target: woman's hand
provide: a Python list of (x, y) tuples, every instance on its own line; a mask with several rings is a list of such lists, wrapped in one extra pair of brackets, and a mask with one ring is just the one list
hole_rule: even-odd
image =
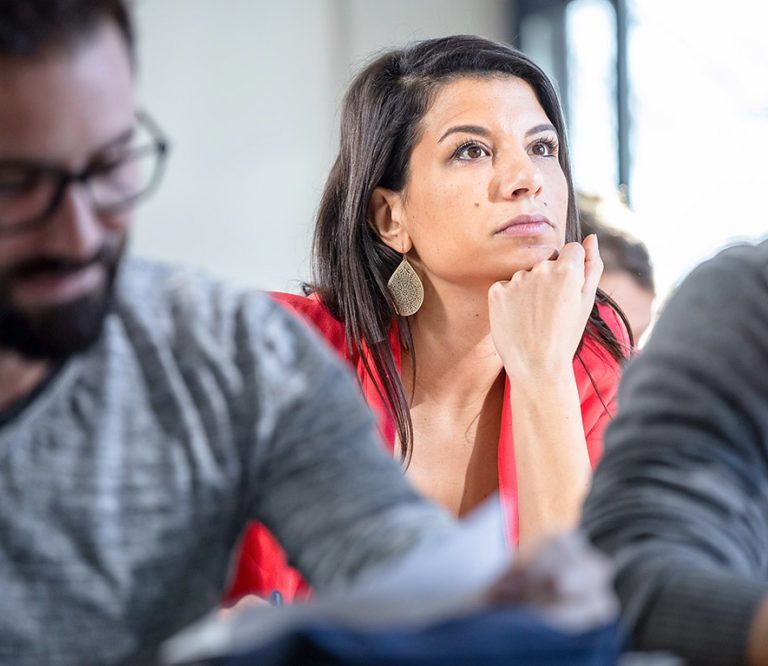
[(599, 254), (596, 235), (589, 235), (582, 244), (574, 242), (565, 245), (557, 258), (538, 263), (529, 270), (516, 272), (510, 280), (494, 283), (489, 290), (489, 307), (492, 338), (509, 376), (520, 379), (539, 376), (570, 367), (594, 303), (596, 290), (603, 267)]
[(591, 473), (573, 365), (573, 360), (594, 302), (595, 294), (602, 267), (595, 236), (589, 236), (582, 244), (567, 243), (556, 259), (540, 262), (528, 271), (518, 271), (509, 281), (496, 283), (489, 289), (489, 307), (492, 338), (510, 381), (510, 401), (518, 495), (519, 537), (521, 545), (535, 543), (552, 532), (576, 526)]

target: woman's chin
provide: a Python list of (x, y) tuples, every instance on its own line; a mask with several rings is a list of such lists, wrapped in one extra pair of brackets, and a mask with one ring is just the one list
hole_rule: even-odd
[(553, 243), (548, 244), (532, 245), (518, 251), (517, 255), (514, 260), (509, 262), (509, 267), (513, 273), (523, 270), (531, 270), (534, 266), (543, 261), (552, 260), (556, 260), (562, 248)]

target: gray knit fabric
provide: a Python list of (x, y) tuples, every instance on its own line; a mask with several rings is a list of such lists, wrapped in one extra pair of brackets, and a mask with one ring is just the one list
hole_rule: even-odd
[(645, 349), (626, 371), (618, 393), (618, 415), (605, 432), (605, 455), (597, 469), (582, 519), (595, 544), (615, 557), (618, 568), (616, 586), (638, 648), (674, 651), (694, 663), (740, 664), (744, 659), (747, 635), (754, 609), (768, 592), (768, 243), (731, 248), (694, 270), (668, 303)]
[(304, 326), (263, 294), (233, 292), (199, 275), (132, 260), (121, 269), (116, 307), (97, 346), (66, 364), (30, 405), (0, 428), (0, 664), (110, 664), (152, 648), (159, 641), (216, 606), (225, 586), (237, 540), (249, 518), (260, 518), (280, 539), (293, 561), (316, 587), (348, 580), (366, 568), (408, 550), (415, 542), (451, 535), (454, 523), (441, 511), (417, 497), (378, 440), (373, 421), (352, 378)]

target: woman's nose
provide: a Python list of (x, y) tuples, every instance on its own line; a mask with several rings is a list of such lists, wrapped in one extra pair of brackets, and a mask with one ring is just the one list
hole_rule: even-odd
[(499, 171), (498, 182), (499, 194), (502, 199), (514, 199), (524, 197), (535, 197), (540, 193), (543, 185), (543, 176), (540, 168), (527, 152), (520, 150), (500, 161), (498, 167)]

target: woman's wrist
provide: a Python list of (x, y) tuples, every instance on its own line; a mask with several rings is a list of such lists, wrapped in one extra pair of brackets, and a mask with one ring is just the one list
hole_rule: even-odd
[(526, 364), (517, 364), (511, 367), (505, 366), (505, 371), (509, 379), (512, 392), (516, 395), (529, 395), (536, 397), (542, 394), (551, 398), (553, 394), (558, 394), (562, 391), (569, 391), (575, 388), (575, 378), (572, 363), (563, 361)]

